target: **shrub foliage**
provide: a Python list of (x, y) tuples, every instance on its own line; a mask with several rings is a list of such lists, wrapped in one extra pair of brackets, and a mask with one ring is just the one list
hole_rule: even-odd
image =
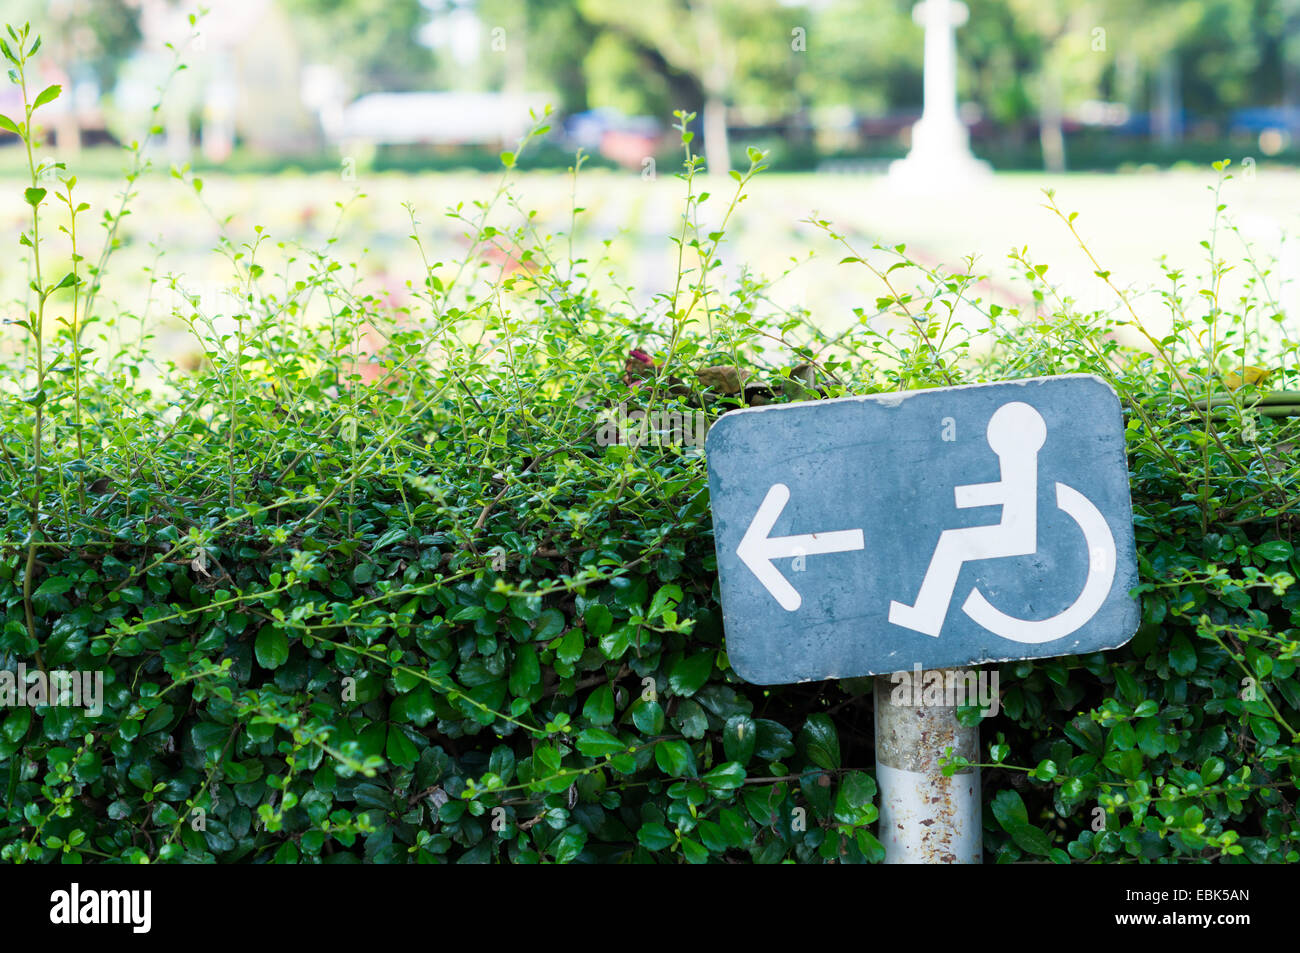
[[(1300, 689), (1297, 673), (1297, 425), (1284, 393), (1297, 365), (1271, 273), (1247, 248), (1241, 297), (1226, 300), (1224, 246), (1238, 235), (1220, 207), (1201, 277), (1169, 273), (1170, 291), (1137, 295), (1114, 283), (1115, 309), (1086, 314), (1054, 287), (1026, 249), (1012, 252), (1032, 303), (1010, 310), (982, 298), (977, 270), (939, 271), (910, 259), (904, 246), (861, 245), (826, 219), (809, 219), (817, 242), (843, 256), (846, 275), (881, 294), (844, 335), (828, 337), (806, 313), (778, 308), (765, 281), (724, 260), (726, 224), (764, 160), (730, 180), (704, 179), (681, 114), (683, 209), (676, 288), (644, 306), (525, 211), (511, 177), (530, 142), (503, 156), (502, 184), (489, 199), (449, 209), (471, 241), (463, 262), (428, 261), (402, 305), (365, 292), (331, 253), (279, 243), (260, 229), (220, 241), (232, 277), (220, 308), (186, 295), (173, 315), (192, 329), (204, 355), (192, 370), (151, 358), (147, 317), (111, 309), (100, 293), (127, 204), (103, 215), (103, 252), (87, 254), (75, 176), (32, 159), (22, 246), (33, 279), (10, 339), (0, 423), (0, 668), (101, 673), (104, 710), (14, 704), (0, 711), (0, 854), (5, 860), (143, 862), (879, 862), (869, 693), (863, 681), (755, 688), (731, 673), (723, 639), (702, 449), (652, 430), (740, 406), (1078, 371), (1102, 374), (1124, 398), (1142, 580), (1142, 630), (1121, 651), (1002, 665), (1002, 712), (982, 722), (988, 860), (1294, 862), (1300, 831), (1294, 810)], [(34, 111), (59, 92), (28, 89), (35, 38), (14, 29), (2, 50), (24, 91), (25, 115), (2, 120), (31, 147)], [(126, 198), (148, 168), (144, 143), (133, 148)], [(644, 427), (610, 440), (618, 411)]]

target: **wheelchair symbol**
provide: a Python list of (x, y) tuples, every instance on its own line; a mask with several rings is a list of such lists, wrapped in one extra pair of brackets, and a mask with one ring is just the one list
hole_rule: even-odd
[[(1034, 554), (1037, 550), (1038, 496), (1038, 453), (1046, 439), (1046, 426), (1039, 412), (1024, 402), (1009, 402), (994, 412), (987, 429), (988, 445), (999, 458), (1001, 478), (998, 482), (955, 486), (957, 508), (1000, 505), (1003, 513), (999, 524), (945, 530), (941, 534), (913, 606), (891, 600), (889, 622), (933, 637), (939, 637), (964, 562)], [(1058, 614), (1042, 620), (1023, 620), (1000, 611), (975, 587), (962, 604), (962, 610), (979, 625), (1002, 638), (1029, 645), (1049, 642), (1073, 633), (1095, 615), (1106, 600), (1114, 580), (1116, 550), (1113, 536), (1102, 514), (1089, 499), (1065, 483), (1056, 482), (1056, 505), (1080, 526), (1088, 549), (1089, 567), (1084, 586), (1074, 603)]]

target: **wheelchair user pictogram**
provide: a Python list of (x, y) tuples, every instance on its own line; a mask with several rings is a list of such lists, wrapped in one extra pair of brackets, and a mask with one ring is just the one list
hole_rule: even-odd
[[(1001, 506), (1001, 520), (997, 524), (943, 530), (913, 604), (890, 601), (889, 622), (929, 636), (939, 637), (963, 567), (968, 562), (1036, 554), (1038, 548), (1038, 454), (1048, 434), (1042, 415), (1031, 405), (1017, 401), (1002, 405), (990, 419), (986, 434), (989, 446), (999, 459), (1001, 479), (995, 482), (955, 486), (956, 507)], [(1016, 617), (995, 608), (976, 586), (962, 604), (962, 611), (983, 628), (1003, 638), (1025, 644), (1041, 644), (1067, 636), (1088, 622), (1101, 609), (1110, 591), (1116, 571), (1116, 546), (1108, 523), (1091, 500), (1067, 484), (1055, 482), (1056, 505), (1076, 522), (1082, 531), (1089, 558), (1087, 576), (1079, 595), (1067, 608), (1050, 618), (1029, 620)]]

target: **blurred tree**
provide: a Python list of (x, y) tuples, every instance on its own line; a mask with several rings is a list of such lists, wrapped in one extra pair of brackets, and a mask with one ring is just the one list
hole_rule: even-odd
[(1277, 0), (1270, 5), (1267, 18), (1276, 39), (1276, 55), (1280, 65), (1279, 73), (1282, 85), (1281, 102), (1291, 108), (1300, 107), (1300, 0)]
[(703, 106), (704, 96), (701, 84), (697, 77), (671, 63), (658, 48), (642, 38), (627, 31), (594, 25), (595, 39), (582, 62), (589, 107), (613, 107), (627, 114), (650, 114), (666, 119), (677, 108), (699, 113)]
[(90, 75), (103, 89), (111, 88), (120, 64), (140, 42), (137, 4), (129, 0), (6, 0), (3, 17), (3, 23), (18, 24), (28, 22), (42, 38), (45, 56), (55, 61), (58, 67), (71, 73), (81, 71)]
[(819, 52), (814, 10), (788, 2), (772, 4), (729, 4), (718, 8), (721, 28), (729, 37), (735, 60), (729, 97), (743, 122), (769, 124), (803, 115), (809, 100), (807, 87), (797, 81), (800, 74), (810, 70)]
[(1026, 128), (1036, 117), (1036, 97), (1033, 88), (1033, 76), (1038, 63), (1041, 41), (1037, 35), (1024, 29), (1004, 0), (966, 0), (971, 11), (969, 20), (959, 33), (958, 44), (959, 57), (969, 68), (971, 79), (964, 95), (981, 106), (1001, 133), (1004, 147), (1014, 151), (1024, 146)]
[[(703, 121), (702, 147), (713, 171), (727, 169), (727, 117), (749, 124), (787, 123), (787, 135), (807, 128), (809, 111), (820, 106), (875, 114), (920, 106), (923, 32), (910, 17), (916, 0), (479, 0), (283, 0), (296, 17), (307, 53), (345, 67), (359, 90), (446, 87), (549, 89), (558, 107), (570, 113), (601, 105), (662, 116), (679, 107), (698, 113)], [(1149, 113), (1155, 137), (1170, 145), (1180, 137), (1184, 103), (1192, 113), (1220, 121), (1241, 104), (1282, 102), (1300, 106), (1300, 0), (967, 0), (972, 16), (957, 36), (962, 100), (979, 104), (1011, 148), (1036, 127), (1046, 167), (1066, 167), (1065, 120), (1087, 99), (1119, 100), (1138, 113)], [(464, 60), (420, 42), (426, 19), (449, 16), (468, 26), (473, 56)], [(123, 10), (133, 0), (83, 0), (109, 10)], [(53, 6), (79, 4), (82, 0), (43, 0)]]
[(336, 65), (343, 71), (358, 93), (382, 90), (401, 91), (428, 89), (434, 82), (438, 60), (431, 49), (420, 41), (420, 32), (428, 18), (428, 12), (421, 0), (282, 0), (286, 9), (294, 18), (306, 60)]
[(1148, 99), (1134, 104), (1147, 107), (1152, 135), (1166, 147), (1175, 143), (1182, 137), (1182, 80), (1179, 48), (1203, 19), (1205, 10), (1220, 0), (1145, 0), (1137, 7), (1119, 0), (1104, 0), (1098, 11), (1098, 23), (1104, 23), (1108, 54), (1112, 56), (1132, 56), (1140, 75), (1147, 77)]
[(48, 0), (40, 4), (49, 20), (51, 29), (46, 41), (56, 44), (67, 60), (88, 69), (102, 89), (112, 88), (120, 62), (134, 50), (139, 42), (138, 12), (128, 0)]
[(581, 61), (588, 106), (612, 108), (628, 115), (653, 115), (661, 119), (668, 117), (675, 108), (698, 108), (700, 93), (698, 85), (691, 78), (674, 70), (652, 51), (613, 31), (597, 31), (590, 49)]
[(1252, 103), (1277, 102), (1282, 96), (1283, 63), (1279, 55), (1288, 2), (1275, 0), (1201, 0), (1173, 10), (1161, 11), (1166, 20), (1166, 48), (1162, 51), (1167, 60), (1178, 63), (1177, 74), (1181, 76), (1177, 98), (1193, 113), (1221, 119), (1232, 109)]
[(818, 106), (849, 105), (858, 112), (881, 114), (900, 106), (920, 108), (922, 95), (921, 81), (923, 32), (912, 20), (911, 11), (915, 0), (836, 0), (811, 7), (812, 26), (807, 37), (808, 49), (798, 80), (800, 93)]
[(641, 0), (633, 5), (623, 0), (576, 0), (583, 17), (594, 26), (611, 32), (648, 67), (695, 93), (688, 102), (678, 102), (675, 106), (701, 112), (707, 169), (713, 173), (724, 173), (730, 169), (727, 111), (738, 76), (744, 76), (760, 105), (774, 97), (774, 86), (761, 78), (774, 75), (771, 66), (775, 60), (785, 60), (789, 68), (783, 75), (787, 94), (792, 87), (791, 11), (775, 0)]
[(526, 28), (529, 41), (528, 75), (536, 84), (553, 88), (558, 98), (556, 106), (565, 112), (580, 112), (589, 108), (587, 76), (584, 61), (599, 35), (597, 28), (583, 16), (574, 0), (531, 0), (526, 5)]
[[(1036, 117), (1045, 168), (1058, 172), (1067, 166), (1063, 121), (1070, 108), (1107, 93), (1141, 112), (1150, 112), (1152, 134), (1168, 146), (1181, 136), (1184, 91), (1188, 91), (1199, 108), (1240, 98), (1235, 87), (1255, 63), (1252, 55), (1257, 44), (1251, 34), (1253, 0), (968, 0), (972, 9), (965, 52), (982, 78), (979, 93), (994, 119), (1014, 131), (1032, 114)], [(1185, 74), (1183, 63), (1193, 64)]]
[(51, 75), (49, 82), (61, 81), (65, 86), (62, 105), (67, 106), (56, 121), (55, 135), (61, 149), (77, 150), (81, 137), (80, 123), (73, 106), (79, 84), (90, 82), (97, 92), (112, 88), (120, 65), (139, 43), (138, 12), (131, 0), (6, 0), (3, 20), (7, 23), (31, 22), (34, 29), (42, 38), (48, 64), (63, 75)]
[[(1275, 58), (1271, 68), (1261, 69), (1270, 48), (1275, 54), (1279, 46), (1268, 37), (1280, 35), (1281, 20), (1270, 24), (1268, 14), (1295, 0), (1121, 0), (1098, 0), (1098, 25), (1104, 25), (1108, 54), (1112, 59), (1110, 89), (1135, 108), (1149, 112), (1152, 137), (1169, 147), (1182, 138), (1184, 108), (1207, 118), (1221, 118), (1237, 106), (1274, 99), (1280, 92), (1280, 67)], [(1123, 78), (1124, 64), (1130, 64), (1135, 76)]]
[(1100, 29), (1100, 0), (1004, 0), (1015, 32), (1033, 38), (1034, 57), (1032, 94), (1037, 104), (1040, 144), (1046, 169), (1055, 172), (1065, 171), (1066, 163), (1064, 120), (1067, 98), (1075, 100), (1094, 95), (1102, 73), (1109, 62), (1105, 35), (1093, 32)]

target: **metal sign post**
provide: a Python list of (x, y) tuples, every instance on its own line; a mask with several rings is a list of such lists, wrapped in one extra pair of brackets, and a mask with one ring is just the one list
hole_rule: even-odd
[[(979, 760), (979, 727), (959, 724), (955, 706), (911, 704), (913, 673), (904, 673), (909, 677), (901, 682), (893, 676), (877, 676), (874, 680), (876, 775), (879, 797), (879, 839), (886, 849), (885, 863), (981, 863), (982, 852), (980, 769), (969, 768), (945, 778), (940, 765), (945, 750), (971, 761)], [(964, 678), (966, 672), (949, 669), (923, 673), (928, 676)]]
[[(1122, 416), (1115, 391), (1091, 374), (749, 408), (727, 414), (711, 428), (706, 446), (724, 622), (730, 663), (745, 680), (764, 685), (962, 667), (984, 663), (1092, 652), (1122, 646), (1138, 628), (1138, 606), (1128, 593), (1138, 583)], [(979, 776), (922, 790), (897, 771), (932, 777), (945, 746), (977, 761), (977, 731), (956, 724), (955, 707), (975, 700), (915, 693), (907, 703), (881, 703), (882, 683), (877, 682), (877, 778), (882, 794), (882, 842), (890, 843), (884, 821), (916, 816), (932, 837), (902, 836), (891, 858), (968, 860), (979, 858)], [(961, 808), (932, 816), (908, 806), (924, 794)]]

